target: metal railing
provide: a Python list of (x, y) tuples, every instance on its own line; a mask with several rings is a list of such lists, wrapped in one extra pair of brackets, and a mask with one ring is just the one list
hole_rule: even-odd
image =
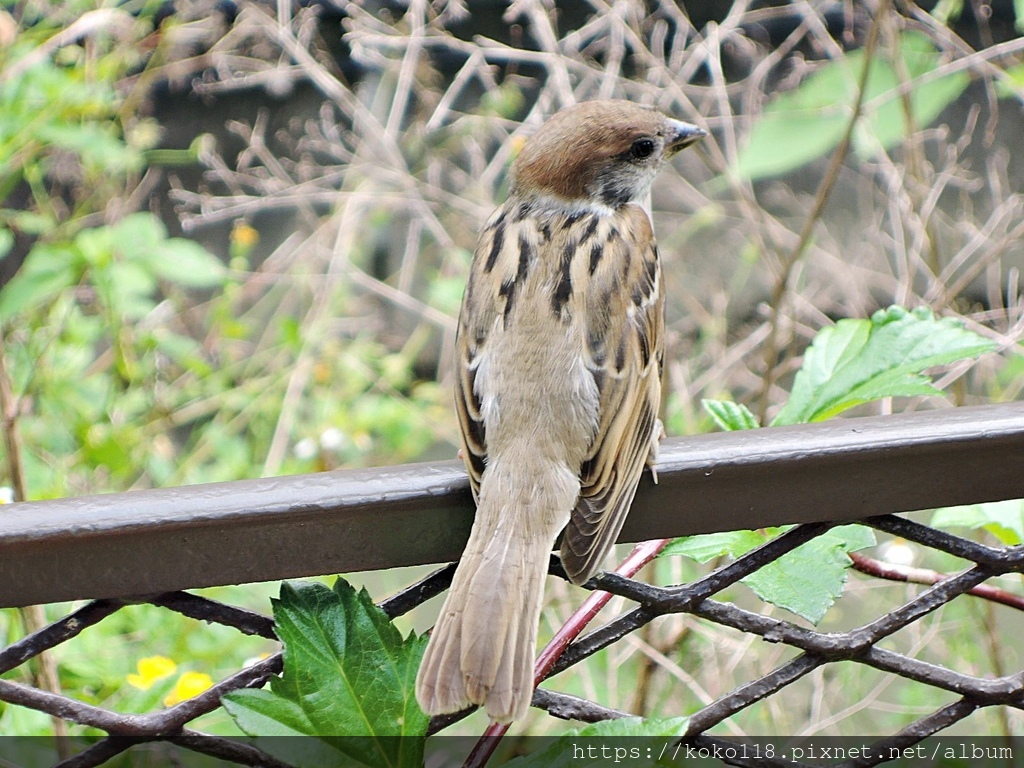
[[(636, 602), (638, 606), (570, 645), (554, 669), (560, 672), (666, 613), (687, 613), (798, 649), (800, 653), (771, 672), (741, 686), (693, 714), (689, 734), (699, 743), (714, 743), (706, 730), (827, 663), (848, 660), (954, 693), (960, 697), (879, 744), (909, 746), (986, 706), (1024, 707), (1024, 671), (996, 678), (976, 677), (880, 648), (877, 643), (996, 575), (1024, 571), (1024, 547), (990, 547), (893, 516), (894, 512), (1024, 497), (1024, 403), (1011, 403), (666, 440), (658, 466), (659, 484), (643, 481), (620, 541), (636, 541), (705, 532), (804, 523), (778, 538), (690, 584), (662, 588), (605, 573), (590, 584)], [(472, 520), (472, 504), (461, 463), (446, 462), (348, 471), (19, 504), (0, 509), (0, 607), (78, 599), (94, 599), (76, 612), (0, 651), (0, 674), (69, 639), (128, 604), (145, 602), (251, 634), (274, 637), (270, 618), (180, 591), (191, 588), (456, 560)], [(714, 600), (715, 594), (840, 522), (856, 521), (969, 561), (972, 566), (913, 597), (901, 606), (845, 634), (823, 633)], [(243, 764), (268, 765), (275, 762), (245, 744), (192, 732), (186, 724), (217, 707), (224, 692), (263, 683), (282, 668), (280, 653), (234, 674), (193, 699), (148, 715), (125, 715), (0, 679), (0, 699), (104, 730), (109, 736), (66, 762), (72, 766), (96, 765), (140, 741), (165, 740)], [(543, 687), (533, 702), (556, 716), (594, 721), (623, 714)], [(401, 615), (446, 588), (453, 569), (448, 566), (380, 604), (390, 616)]]

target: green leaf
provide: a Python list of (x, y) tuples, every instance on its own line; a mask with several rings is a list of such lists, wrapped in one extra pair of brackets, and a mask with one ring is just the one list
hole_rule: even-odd
[[(645, 719), (629, 717), (592, 724), (562, 735), (545, 748), (509, 761), (506, 765), (510, 768), (583, 768), (612, 765), (618, 761), (634, 768), (679, 765), (671, 739), (684, 736), (690, 720), (685, 717), (662, 719)], [(633, 740), (642, 737), (667, 740), (664, 742), (638, 742)]]
[(682, 555), (689, 557), (700, 563), (705, 563), (720, 557), (728, 556), (734, 559), (759, 546), (770, 538), (768, 534), (755, 531), (730, 531), (677, 538), (671, 542), (660, 552), (659, 557)]
[(962, 323), (952, 318), (936, 319), (926, 307), (909, 312), (899, 306), (875, 312), (870, 320), (845, 319), (819, 332), (805, 354), (803, 364), (796, 377), (789, 400), (773, 421), (772, 426), (822, 421), (855, 406), (885, 397), (939, 394), (929, 377), (920, 373), (925, 369), (976, 356), (995, 348), (992, 342), (964, 328)]
[(80, 263), (76, 256), (70, 249), (42, 244), (38, 244), (31, 250), (22, 266), (10, 281), (0, 292), (0, 320), (6, 321), (16, 314), (52, 298), (54, 294), (77, 283), (81, 273)]
[(783, 174), (820, 157), (838, 145), (843, 135), (856, 93), (857, 73), (863, 61), (863, 53), (854, 52), (841, 59), (828, 63), (806, 79), (795, 90), (775, 96), (754, 124), (746, 144), (738, 155), (736, 172), (742, 179), (757, 180)]
[(1014, 0), (1015, 24), (1015, 29), (1020, 33), (1024, 34), (1024, 0)]
[(929, 13), (942, 24), (947, 26), (952, 22), (956, 22), (960, 17), (962, 12), (964, 0), (939, 0)]
[(14, 243), (14, 237), (10, 230), (5, 228), (0, 228), (0, 260), (6, 257)]
[(106, 226), (84, 229), (77, 234), (74, 241), (74, 246), (84, 263), (90, 267), (104, 269), (108, 267), (114, 258), (114, 237), (115, 227)]
[[(792, 90), (775, 96), (752, 127), (746, 144), (738, 155), (735, 171), (742, 179), (756, 180), (784, 174), (824, 155), (837, 147), (851, 118), (865, 61), (864, 50), (856, 50), (823, 65)], [(896, 68), (880, 54), (873, 59), (865, 87), (861, 119), (854, 136), (857, 152), (869, 157), (877, 147), (890, 148), (906, 137), (908, 124), (904, 101), (896, 90), (902, 82)], [(914, 87), (909, 94), (911, 124), (917, 128), (927, 127), (970, 84), (967, 73), (955, 72)], [(903, 72), (912, 80), (933, 71), (941, 62), (941, 55), (925, 34), (909, 32), (900, 36), (898, 52)]]
[(116, 249), (125, 258), (131, 260), (140, 259), (144, 261), (154, 258), (153, 254), (167, 238), (167, 232), (163, 223), (151, 212), (137, 212), (127, 216), (109, 228), (111, 247)]
[(1010, 500), (989, 503), (942, 508), (935, 511), (930, 524), (938, 528), (961, 527), (986, 530), (1006, 545), (1015, 546), (1024, 543), (1024, 500)]
[(744, 579), (743, 583), (750, 587), (760, 599), (783, 608), (816, 624), (822, 619), (828, 609), (842, 593), (846, 582), (847, 570), (851, 563), (848, 553), (875, 545), (875, 536), (871, 529), (858, 525), (848, 525), (832, 529), (768, 564)]
[(239, 691), (225, 697), (225, 707), (243, 730), (256, 737), (301, 734), (316, 739), (258, 741), (256, 745), (301, 768), (324, 765), (395, 766), (421, 766), (428, 717), (418, 708), (413, 692), (415, 676), (427, 638), (411, 636), (405, 640), (363, 589), (358, 593), (340, 577), (333, 591), (318, 583), (283, 583), (279, 600), (273, 601), (275, 629), (285, 646), (284, 675), (271, 681), (271, 691)]
[[(817, 624), (842, 592), (846, 582), (846, 571), (851, 562), (847, 553), (875, 545), (874, 532), (860, 524), (834, 528), (770, 563), (742, 580), (760, 599), (786, 609)], [(675, 539), (658, 556), (685, 555), (701, 563), (725, 556), (735, 559), (763, 544), (792, 526), (758, 531), (737, 531), (700, 535)]]
[[(248, 734), (268, 737), (291, 736), (307, 736), (315, 730), (299, 704), (281, 697), (271, 691), (244, 689), (228, 694), (224, 700), (224, 706), (242, 730)], [(337, 759), (337, 753), (332, 749), (331, 753)]]
[(70, 125), (50, 124), (39, 129), (39, 140), (70, 151), (81, 157), (83, 161), (90, 163), (95, 167), (104, 168), (113, 173), (136, 170), (142, 167), (142, 155), (127, 146), (102, 126), (92, 123)]
[[(995, 87), (996, 93), (999, 98), (1024, 98), (1024, 62), (1007, 68), (1004, 73), (1007, 77), (1001, 77), (995, 81)], [(1018, 14), (1018, 19), (1024, 17), (1024, 14)]]
[[(907, 103), (896, 91), (903, 83), (890, 62), (878, 61), (872, 68), (865, 95), (865, 114), (859, 131), (854, 134), (856, 152), (863, 157), (873, 156), (876, 146), (888, 150), (907, 137), (910, 125), (917, 129), (927, 127), (937, 118), (943, 109), (959, 97), (969, 84), (969, 75), (964, 72), (955, 72), (925, 83), (915, 85), (909, 94), (910, 122), (908, 126)], [(929, 73), (941, 63), (941, 56), (927, 36), (918, 32), (906, 32), (900, 38), (900, 54), (906, 78), (913, 80)], [(872, 101), (881, 96), (880, 104)]]
[(730, 401), (707, 399), (703, 399), (701, 403), (706, 412), (710, 415), (720, 429), (727, 431), (732, 431), (758, 428), (760, 425), (756, 417), (745, 405)]
[(57, 227), (57, 221), (50, 215), (32, 211), (20, 211), (3, 208), (0, 212), (0, 218), (10, 224), (13, 229), (28, 235), (43, 235), (50, 232)]
[(135, 319), (143, 317), (156, 306), (151, 296), (157, 286), (152, 274), (137, 262), (128, 261), (110, 263), (105, 275), (109, 281), (110, 293), (108, 299), (112, 308), (126, 318)]
[(197, 243), (183, 238), (172, 238), (164, 241), (156, 248), (151, 264), (157, 274), (164, 279), (187, 287), (208, 288), (223, 284), (226, 277), (226, 269), (216, 258)]

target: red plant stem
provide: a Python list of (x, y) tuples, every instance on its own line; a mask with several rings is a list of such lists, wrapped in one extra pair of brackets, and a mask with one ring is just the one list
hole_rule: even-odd
[[(857, 553), (848, 553), (855, 569), (869, 575), (890, 580), (930, 585), (937, 584), (951, 576), (934, 570), (889, 564)], [(1024, 611), (1024, 597), (983, 583), (968, 590), (969, 594), (1013, 607)]]
[[(611, 593), (594, 590), (542, 650), (535, 663), (534, 682), (535, 687), (547, 677), (554, 665), (571, 642), (575, 640), (612, 597)], [(508, 730), (511, 724), (492, 722), (485, 730), (464, 763), (462, 768), (483, 768), (499, 745), (501, 739)], [(660, 539), (639, 543), (614, 572), (620, 576), (631, 577), (652, 560), (672, 539)]]

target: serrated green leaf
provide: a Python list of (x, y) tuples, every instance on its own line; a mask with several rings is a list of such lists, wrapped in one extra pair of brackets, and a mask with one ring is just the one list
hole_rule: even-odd
[(672, 541), (659, 553), (659, 557), (684, 555), (702, 564), (717, 558), (727, 556), (734, 559), (759, 546), (770, 538), (768, 534), (755, 531), (732, 531), (681, 537)]
[(992, 342), (964, 328), (962, 323), (953, 318), (936, 319), (925, 307), (910, 313), (898, 306), (875, 313), (871, 320), (845, 319), (819, 332), (805, 354), (803, 365), (796, 377), (789, 400), (773, 421), (772, 426), (821, 421), (852, 407), (885, 397), (938, 394), (923, 370), (981, 354), (994, 348)]
[[(786, 609), (815, 623), (819, 622), (827, 610), (842, 593), (846, 580), (846, 571), (851, 562), (847, 553), (875, 545), (874, 532), (860, 524), (834, 528), (770, 563), (742, 580), (760, 599)], [(792, 527), (788, 526), (760, 531), (738, 531), (699, 535), (677, 539), (664, 548), (659, 556), (684, 555), (703, 563), (718, 557), (738, 558)]]
[(851, 563), (848, 553), (875, 545), (874, 531), (861, 525), (848, 525), (832, 529), (768, 564), (741, 581), (751, 588), (760, 599), (783, 608), (816, 624), (822, 619), (828, 609), (842, 593), (847, 579), (847, 570)]
[[(505, 764), (511, 768), (558, 768), (562, 767), (583, 768), (590, 766), (607, 766), (613, 764), (615, 753), (606, 751), (618, 748), (622, 750), (639, 750), (634, 754), (623, 752), (618, 761), (626, 761), (633, 768), (645, 766), (667, 766), (679, 764), (671, 748), (671, 742), (659, 743), (656, 749), (654, 744), (638, 743), (634, 741), (616, 743), (615, 739), (635, 739), (643, 737), (654, 739), (669, 739), (683, 737), (689, 724), (689, 718), (647, 719), (629, 717), (596, 723), (569, 732), (556, 739), (544, 749), (511, 760)], [(587, 746), (593, 746), (594, 750), (588, 750)]]
[(701, 403), (706, 412), (710, 415), (720, 429), (727, 431), (732, 431), (758, 428), (760, 425), (756, 417), (745, 405), (731, 401), (708, 399), (703, 399)]
[[(254, 736), (297, 732), (314, 738), (319, 743), (308, 748), (297, 764), (301, 768), (334, 764), (375, 766), (421, 766), (428, 717), (417, 706), (413, 693), (415, 676), (427, 638), (411, 636), (405, 640), (363, 589), (358, 593), (340, 577), (333, 591), (318, 583), (283, 583), (279, 600), (274, 601), (275, 630), (285, 645), (284, 674), (271, 682), (271, 691), (234, 693), (226, 697), (226, 706), (241, 728)], [(291, 746), (278, 744), (275, 749), (288, 750), (290, 763), (297, 759)]]
[(224, 698), (223, 703), (225, 708), (244, 732), (269, 737), (292, 736), (308, 736), (314, 729), (299, 704), (266, 690), (243, 689), (232, 693)]
[(984, 529), (993, 535), (1006, 545), (1015, 546), (1024, 543), (1024, 500), (1011, 500), (989, 503), (942, 508), (935, 511), (930, 522), (931, 526), (940, 528), (961, 527), (972, 529)]
[(332, 768), (339, 765), (350, 765), (347, 755), (341, 752), (326, 739), (308, 737), (314, 729), (299, 705), (269, 691), (248, 689), (234, 692), (223, 699), (223, 706), (245, 733), (262, 735), (255, 738), (254, 745), (262, 751), (298, 768)]

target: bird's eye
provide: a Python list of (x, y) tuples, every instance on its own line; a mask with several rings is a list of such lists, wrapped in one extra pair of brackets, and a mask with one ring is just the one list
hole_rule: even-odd
[(643, 159), (647, 158), (654, 152), (655, 146), (654, 142), (648, 138), (642, 138), (634, 142), (631, 147), (630, 152), (631, 156), (636, 159)]

